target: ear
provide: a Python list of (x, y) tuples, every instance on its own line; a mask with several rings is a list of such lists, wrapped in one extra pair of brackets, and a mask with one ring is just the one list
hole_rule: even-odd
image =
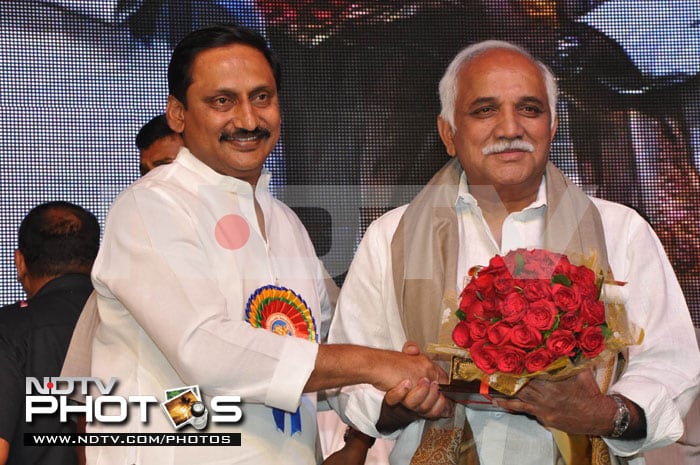
[(552, 125), (551, 132), (550, 143), (552, 142), (555, 136), (556, 132), (558, 128), (558, 120), (559, 122), (558, 115), (556, 116), (555, 117)]
[(454, 132), (452, 128), (448, 122), (441, 117), (443, 116), (438, 116), (437, 120), (437, 124), (440, 137), (445, 147), (448, 154), (453, 157), (457, 154), (456, 153), (454, 142)]
[(171, 95), (168, 98), (166, 109), (166, 117), (168, 121), (168, 124), (172, 130), (180, 134), (184, 132), (185, 124), (184, 117), (185, 109), (183, 104), (178, 99)]
[(28, 272), (24, 255), (18, 250), (15, 250), (14, 255), (14, 259), (15, 265), (17, 272), (17, 280), (21, 285), (28, 297), (30, 297), (30, 293), (32, 284), (31, 281), (31, 277)]
[(18, 279), (21, 283), (27, 273), (27, 269), (25, 259), (23, 255), (19, 250), (14, 250), (14, 261), (17, 272)]

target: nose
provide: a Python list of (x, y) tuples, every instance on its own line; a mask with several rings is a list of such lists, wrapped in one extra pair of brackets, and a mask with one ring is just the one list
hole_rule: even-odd
[(494, 135), (499, 138), (511, 139), (522, 138), (524, 135), (524, 128), (520, 120), (520, 116), (515, 109), (502, 109), (499, 113)]
[(233, 122), (236, 128), (243, 129), (250, 131), (254, 130), (258, 125), (258, 120), (255, 108), (249, 101), (244, 101), (235, 106), (233, 117)]

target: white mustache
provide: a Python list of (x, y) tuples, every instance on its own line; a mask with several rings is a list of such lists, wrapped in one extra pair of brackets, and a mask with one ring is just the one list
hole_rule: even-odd
[(482, 154), (487, 155), (503, 152), (511, 150), (521, 150), (530, 152), (534, 152), (534, 146), (528, 142), (524, 141), (520, 139), (514, 139), (510, 140), (502, 140), (493, 144), (487, 146), (482, 149)]

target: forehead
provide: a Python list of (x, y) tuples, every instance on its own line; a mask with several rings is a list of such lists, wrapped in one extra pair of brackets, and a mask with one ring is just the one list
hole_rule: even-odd
[(179, 134), (171, 134), (160, 138), (152, 143), (149, 147), (139, 152), (141, 161), (151, 161), (169, 157), (175, 157), (183, 143)]
[(200, 52), (195, 58), (192, 64), (191, 74), (192, 80), (190, 87), (219, 87), (223, 88), (245, 86), (275, 86), (275, 80), (271, 66), (261, 51), (253, 47), (243, 44), (231, 44), (225, 46), (217, 47)]
[(546, 86), (544, 76), (540, 68), (529, 58), (515, 51), (506, 49), (492, 49), (478, 56), (463, 66), (458, 75), (458, 96), (461, 100), (465, 99), (469, 100), (485, 98), (493, 98), (498, 99), (532, 97), (540, 98), (543, 102), (547, 102)]

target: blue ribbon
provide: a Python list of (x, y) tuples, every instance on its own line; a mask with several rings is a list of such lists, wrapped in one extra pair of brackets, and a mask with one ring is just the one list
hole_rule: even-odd
[(273, 416), (276, 426), (278, 430), (284, 432), (285, 430), (285, 414), (290, 414), (290, 422), (291, 430), (290, 435), (293, 435), (298, 432), (302, 432), (301, 420), (301, 416), (299, 408), (293, 413), (289, 413), (277, 408), (272, 409)]

